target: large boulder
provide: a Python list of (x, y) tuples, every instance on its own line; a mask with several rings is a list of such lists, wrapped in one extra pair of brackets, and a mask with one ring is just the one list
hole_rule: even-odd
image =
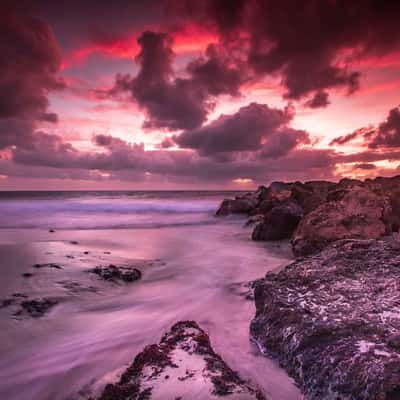
[(303, 209), (295, 203), (291, 202), (286, 203), (275, 207), (270, 210), (263, 220), (256, 225), (252, 234), (252, 239), (259, 241), (278, 240), (290, 238), (303, 216)]
[(216, 212), (216, 216), (225, 216), (231, 214), (252, 214), (253, 212), (268, 193), (268, 189), (264, 186), (260, 186), (255, 192), (249, 192), (242, 195), (238, 195), (233, 199), (224, 199)]
[(346, 400), (400, 400), (400, 240), (397, 234), (384, 240), (344, 240), (331, 245), (318, 254), (293, 263), (277, 274), (269, 274), (255, 284), (256, 315), (251, 324), (251, 335), (265, 353), (276, 357), (280, 363), (297, 382), (305, 395), (305, 400), (337, 399)]
[(208, 335), (193, 321), (183, 321), (176, 324), (163, 337), (160, 343), (147, 346), (144, 351), (137, 355), (131, 366), (126, 369), (118, 383), (107, 385), (98, 400), (106, 400), (197, 399), (216, 399), (221, 397), (225, 399), (262, 400), (266, 399), (262, 393), (239, 377), (212, 349)]
[(225, 216), (231, 214), (248, 214), (256, 207), (257, 203), (255, 199), (250, 196), (246, 196), (248, 197), (244, 197), (233, 199), (224, 199), (216, 212), (216, 216)]
[(296, 256), (304, 256), (320, 250), (328, 244), (337, 240), (353, 238), (354, 239), (374, 239), (391, 232), (392, 211), (388, 197), (384, 195), (375, 193), (368, 189), (357, 185), (349, 189), (338, 189), (334, 192), (330, 192), (330, 201), (322, 204), (316, 209), (308, 214), (302, 219), (293, 235), (292, 241), (293, 251)]

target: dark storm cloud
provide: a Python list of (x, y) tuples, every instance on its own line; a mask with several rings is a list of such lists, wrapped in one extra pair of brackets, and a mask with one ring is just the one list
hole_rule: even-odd
[(62, 89), (64, 85), (56, 75), (61, 61), (59, 50), (55, 38), (49, 25), (38, 19), (25, 16), (20, 16), (7, 9), (0, 12), (0, 91), (1, 95), (0, 102), (0, 149), (15, 144), (20, 145), (25, 140), (29, 141), (33, 127), (34, 121), (57, 122), (57, 115), (48, 111), (48, 101), (47, 96), (49, 91)]
[[(289, 131), (281, 132), (279, 128), (285, 128), (288, 123), (293, 117), (293, 112), (289, 107), (283, 110), (272, 108), (264, 104), (252, 103), (247, 106), (241, 108), (235, 113), (231, 115), (222, 115), (217, 119), (208, 124), (196, 129), (186, 131), (174, 138), (179, 147), (197, 149), (202, 155), (212, 155), (220, 153), (238, 152), (245, 151), (253, 151), (261, 149), (264, 142), (272, 141), (273, 144), (266, 151), (280, 153), (282, 152), (282, 144), (286, 152), (290, 140), (284, 140), (284, 136), (295, 136), (295, 130), (289, 134)], [(279, 137), (282, 137), (282, 142), (279, 142)]]
[(305, 107), (306, 106), (310, 108), (320, 108), (327, 107), (330, 103), (329, 99), (329, 95), (327, 92), (323, 91), (319, 91), (315, 93), (315, 94), (312, 98), (305, 103)]
[(223, 94), (234, 96), (239, 95), (241, 86), (247, 78), (243, 71), (245, 70), (243, 63), (228, 56), (223, 49), (215, 45), (208, 46), (204, 57), (200, 57), (192, 61), (186, 66), (187, 78), (176, 77), (172, 67), (175, 56), (172, 50), (173, 37), (169, 34), (146, 31), (138, 39), (141, 50), (136, 59), (140, 67), (139, 73), (134, 77), (127, 75), (118, 75), (114, 88), (107, 92), (97, 92), (100, 98), (125, 92), (129, 92), (138, 105), (145, 111), (147, 117), (143, 128), (164, 128), (168, 130), (192, 129), (201, 125), (205, 120), (208, 113), (214, 106), (213, 97)]
[(382, 147), (400, 147), (400, 108), (398, 107), (390, 110), (387, 119), (379, 125), (370, 143), (369, 142), (369, 147), (373, 148)]
[(356, 164), (354, 167), (355, 170), (359, 169), (364, 170), (372, 170), (377, 168), (378, 167), (374, 164), (368, 163), (359, 163), (361, 164)]
[(347, 135), (338, 137), (331, 141), (330, 145), (342, 145), (357, 139), (362, 139), (365, 145), (372, 149), (385, 148), (396, 148), (400, 147), (400, 107), (395, 107), (389, 111), (387, 118), (376, 127), (371, 126), (360, 128)]
[(108, 93), (112, 95), (120, 92), (129, 91), (133, 98), (146, 113), (146, 120), (143, 128), (165, 128), (169, 130), (190, 129), (201, 125), (212, 105), (208, 100), (208, 96), (206, 90), (191, 79), (175, 78), (173, 73), (172, 66), (174, 55), (172, 49), (172, 39), (168, 34), (146, 31), (139, 37), (138, 42), (141, 48), (136, 60), (140, 67), (138, 75), (133, 78), (129, 75), (117, 76), (115, 87)]
[(222, 47), (215, 45), (209, 45), (206, 51), (206, 57), (201, 57), (189, 63), (187, 70), (191, 75), (194, 82), (205, 87), (208, 93), (215, 96), (226, 94), (233, 96), (239, 95), (241, 85), (245, 82), (247, 78), (245, 66), (240, 61), (230, 59)]
[[(20, 175), (23, 170), (27, 177), (31, 176), (30, 169), (36, 175), (41, 168), (44, 176), (49, 176), (46, 171), (50, 171), (51, 177), (77, 177), (75, 170), (84, 171), (80, 176), (84, 179), (90, 179), (90, 170), (96, 176), (104, 176), (99, 171), (106, 172), (111, 179), (121, 179), (148, 180), (150, 175), (158, 179), (171, 179), (175, 182), (193, 181), (229, 183), (234, 179), (240, 177), (250, 178), (259, 183), (274, 179), (287, 179), (291, 178), (302, 179), (332, 177), (335, 165), (334, 152), (325, 150), (299, 149), (294, 149), (286, 154), (276, 158), (265, 158), (261, 152), (232, 153), (229, 159), (221, 159), (203, 156), (192, 150), (167, 151), (163, 150), (156, 150), (146, 151), (142, 144), (129, 143), (117, 138), (107, 135), (97, 135), (93, 138), (93, 142), (100, 147), (98, 152), (90, 152), (80, 151), (68, 143), (64, 142), (60, 136), (47, 134), (42, 132), (36, 132), (30, 148), (14, 148), (12, 152), (12, 162), (16, 166), (16, 170)], [(0, 171), (13, 177), (9, 160)]]
[[(400, 12), (400, 2), (380, 2), (373, 0), (367, 0), (362, 2), (348, 1), (324, 1), (306, 0), (299, 6), (290, 0), (274, 1), (270, 0), (240, 1), (213, 0), (201, 2), (188, 1), (172, 2), (175, 7), (176, 13), (200, 23), (214, 25), (220, 33), (221, 39), (226, 46), (232, 45), (241, 34), (248, 37), (247, 59), (250, 67), (260, 76), (279, 73), (286, 88), (285, 97), (296, 100), (312, 96), (306, 104), (312, 107), (325, 107), (328, 103), (328, 89), (345, 88), (350, 94), (359, 88), (360, 72), (351, 69), (351, 65), (347, 62), (366, 55), (381, 55), (391, 51), (399, 46), (400, 34), (398, 27), (398, 16)], [(351, 57), (339, 59), (342, 52), (353, 50)]]

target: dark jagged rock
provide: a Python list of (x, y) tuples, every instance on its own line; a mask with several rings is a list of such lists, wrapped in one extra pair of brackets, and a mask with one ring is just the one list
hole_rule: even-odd
[(107, 266), (98, 266), (88, 271), (95, 274), (104, 280), (109, 281), (117, 281), (132, 282), (140, 279), (142, 275), (141, 271), (136, 268), (132, 267), (128, 267), (124, 266), (118, 267), (111, 264)]
[(238, 374), (229, 368), (219, 355), (212, 349), (208, 335), (193, 321), (186, 321), (175, 324), (163, 337), (158, 345), (149, 345), (137, 356), (132, 364), (123, 374), (118, 383), (106, 386), (99, 400), (128, 400), (151, 399), (213, 399), (221, 397), (241, 400), (252, 399), (261, 400), (265, 399), (262, 393), (240, 378)]
[(224, 199), (216, 212), (216, 216), (223, 216), (231, 214), (249, 214), (253, 212), (257, 207), (260, 202), (264, 199), (268, 192), (268, 188), (261, 186), (254, 192), (245, 193), (244, 195), (236, 196), (235, 199)]
[(282, 205), (274, 207), (264, 218), (263, 221), (257, 224), (252, 234), (252, 240), (262, 240), (266, 241), (271, 240), (278, 240), (290, 238), (300, 221), (303, 215), (303, 209), (295, 203), (291, 202), (288, 202)]
[[(277, 207), (285, 206), (289, 202), (301, 207), (305, 214), (293, 236), (293, 250), (296, 255), (303, 256), (320, 250), (330, 243), (347, 238), (376, 238), (389, 233), (400, 231), (400, 177), (368, 179), (361, 181), (354, 179), (343, 179), (337, 183), (323, 181), (295, 182), (291, 183), (275, 182), (268, 187), (263, 186), (253, 193), (247, 193), (234, 199), (225, 199), (216, 215), (225, 215), (233, 213), (240, 213), (258, 217), (264, 215), (264, 224), (257, 225), (252, 236), (255, 240), (271, 240), (274, 235), (270, 233), (281, 229), (280, 225), (272, 226), (272, 218), (268, 219), (268, 214)], [(283, 232), (275, 236), (286, 238), (288, 233)], [(249, 224), (254, 222), (250, 219)]]
[(0, 309), (3, 308), (9, 307), (10, 306), (14, 304), (16, 300), (15, 298), (7, 298), (0, 301)]
[(62, 286), (62, 287), (70, 292), (74, 293), (89, 292), (95, 293), (99, 291), (99, 289), (93, 286), (89, 286), (83, 285), (81, 283), (73, 281), (63, 280), (64, 281), (59, 281), (56, 283)]
[(292, 186), (291, 191), (291, 200), (295, 202), (300, 205), (306, 214), (315, 209), (319, 206), (326, 201), (329, 191), (332, 190), (335, 184), (331, 182), (321, 181), (311, 181), (304, 184), (297, 182)]
[(247, 221), (246, 220), (245, 226), (248, 226), (255, 225), (264, 221), (265, 216), (261, 214), (257, 214), (250, 216)]
[(384, 240), (343, 240), (329, 246), (317, 254), (293, 263), (277, 274), (268, 274), (264, 279), (257, 281), (255, 289), (256, 315), (251, 324), (251, 334), (263, 351), (276, 357), (289, 374), (295, 378), (305, 394), (305, 400), (337, 399), (346, 400), (400, 400), (400, 237), (396, 234)]
[(45, 268), (56, 269), (61, 269), (63, 268), (59, 265), (54, 263), (45, 263), (41, 264), (34, 264), (33, 267), (37, 269)]
[(21, 308), (13, 315), (20, 316), (24, 314), (27, 314), (34, 318), (40, 318), (45, 314), (58, 303), (58, 300), (51, 298), (45, 298), (41, 299), (35, 299), (22, 301), (20, 304)]

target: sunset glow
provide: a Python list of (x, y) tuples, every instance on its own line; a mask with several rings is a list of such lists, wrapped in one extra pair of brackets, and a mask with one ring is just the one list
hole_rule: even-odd
[[(289, 5), (283, 6), (283, 14), (273, 16), (256, 3), (248, 2), (230, 22), (221, 20), (207, 7), (185, 8), (185, 2), (155, 2), (151, 7), (128, 4), (109, 16), (102, 5), (90, 11), (94, 15), (89, 26), (79, 18), (60, 19), (53, 5), (39, 2), (26, 7), (11, 6), (1, 16), (7, 37), (16, 37), (23, 33), (21, 45), (33, 49), (28, 55), (16, 46), (7, 50), (7, 60), (18, 57), (18, 71), (8, 62), (2, 63), (5, 90), (10, 90), (16, 98), (0, 109), (0, 164), (1, 184), (8, 188), (24, 188), (24, 181), (47, 188), (49, 175), (67, 189), (76, 178), (93, 188), (99, 178), (101, 187), (143, 187), (149, 184), (169, 188), (253, 185), (292, 176), (295, 162), (295, 179), (339, 179), (344, 176), (368, 176), (397, 174), (398, 159), (392, 153), (400, 144), (399, 104), (400, 74), (400, 53), (398, 29), (391, 25), (392, 10), (382, 10), (382, 20), (369, 21), (367, 7), (359, 12), (360, 24), (368, 25), (369, 37), (346, 25), (354, 10), (341, 10), (337, 17), (334, 3), (315, 11), (303, 33), (303, 14), (290, 18), (291, 30), (277, 21), (287, 12), (291, 16)], [(350, 140), (334, 141), (339, 137), (346, 137), (362, 127), (373, 127), (372, 136), (353, 135)], [(353, 166), (367, 158), (372, 159), (375, 167), (355, 172)], [(71, 4), (63, 9), (67, 16), (89, 12), (84, 5), (80, 9)], [(329, 36), (318, 29), (320, 17), (331, 26)], [(98, 145), (96, 135), (108, 135), (111, 145)], [(347, 27), (348, 40), (343, 36), (342, 25)], [(224, 16), (234, 11), (227, 6)], [(133, 148), (143, 148), (140, 152), (131, 153)], [(255, 107), (250, 104), (265, 105), (265, 109)], [(379, 126), (390, 126), (390, 130), (381, 130)], [(30, 71), (26, 73), (24, 65), (30, 65)]]

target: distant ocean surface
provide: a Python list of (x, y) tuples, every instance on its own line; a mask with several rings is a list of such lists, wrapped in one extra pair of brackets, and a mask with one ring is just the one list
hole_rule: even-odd
[(27, 192), (0, 192), (0, 229), (27, 228), (72, 229), (102, 229), (151, 228), (165, 226), (191, 225), (212, 223), (216, 220), (213, 216), (221, 200), (226, 197), (231, 197), (241, 192), (203, 191), (64, 191), (44, 192), (25, 191)]

